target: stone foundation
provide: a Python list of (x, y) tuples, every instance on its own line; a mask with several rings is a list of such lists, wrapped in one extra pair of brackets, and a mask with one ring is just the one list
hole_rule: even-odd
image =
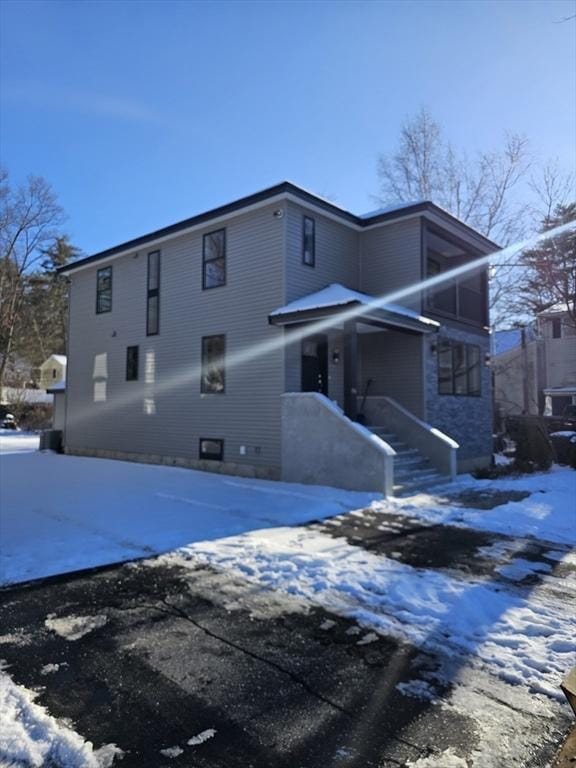
[(220, 474), (224, 474), (256, 479), (275, 480), (280, 480), (280, 468), (272, 466), (262, 466), (205, 460), (197, 460), (184, 457), (178, 457), (150, 454), (126, 452), (103, 449), (73, 448), (66, 446), (63, 451), (68, 455), (126, 461), (139, 463), (169, 466), (192, 469)]

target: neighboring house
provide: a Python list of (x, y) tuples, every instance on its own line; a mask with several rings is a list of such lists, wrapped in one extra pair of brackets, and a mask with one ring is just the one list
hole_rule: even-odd
[[(370, 302), (497, 249), (495, 244), (433, 204), (425, 201), (357, 216), (286, 181), (271, 188), (67, 265), (60, 271), (70, 276), (70, 327), (66, 392), (65, 449), (68, 453), (167, 463), (246, 475), (392, 492), (394, 485), (407, 488), (453, 474), (457, 464), (461, 472), (490, 462), (492, 451), (491, 377), (486, 364), (489, 348), (486, 270), (481, 269), (425, 295), (417, 291), (386, 304)], [(361, 410), (369, 430), (355, 422)]]
[(495, 402), (501, 414), (506, 415), (524, 414), (561, 416), (567, 404), (576, 404), (576, 329), (570, 319), (566, 306), (556, 305), (538, 315), (535, 323), (524, 328), (495, 333), (493, 359)]
[(52, 354), (40, 367), (40, 387), (44, 389), (50, 389), (61, 382), (65, 381), (66, 375), (67, 359), (65, 355)]

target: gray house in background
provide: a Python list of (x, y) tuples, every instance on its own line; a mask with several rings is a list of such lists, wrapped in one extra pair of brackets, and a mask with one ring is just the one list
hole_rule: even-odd
[(75, 262), (60, 270), (70, 277), (70, 318), (64, 442), (66, 453), (170, 464), (265, 478), (383, 491), (409, 491), (491, 461), (492, 397), (487, 359), (489, 347), (486, 273), (481, 268), (434, 291), (392, 297), (387, 303), (376, 300), (497, 249), (495, 244), (430, 202), (419, 202), (357, 216), (286, 181), (255, 194)]
[(576, 326), (570, 318), (567, 305), (557, 304), (538, 314), (534, 323), (525, 327), (497, 332), (494, 336), (493, 364), (495, 395), (495, 403), (501, 415), (512, 415), (523, 414), (552, 416), (562, 416), (567, 406), (576, 404)]

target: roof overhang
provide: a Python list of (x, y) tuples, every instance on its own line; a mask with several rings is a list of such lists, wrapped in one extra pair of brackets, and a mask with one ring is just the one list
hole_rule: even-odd
[(353, 313), (352, 319), (359, 323), (383, 329), (390, 329), (415, 334), (428, 334), (438, 331), (439, 323), (426, 322), (381, 309), (368, 308), (365, 312), (360, 310), (364, 305), (359, 301), (351, 301), (330, 307), (321, 307), (277, 314), (272, 313), (269, 317), (269, 323), (278, 326), (287, 326), (333, 320), (327, 327), (342, 330), (347, 319), (347, 310), (359, 310), (357, 314)]
[(58, 272), (65, 275), (90, 267), (97, 262), (107, 261), (136, 251), (140, 248), (152, 248), (173, 237), (183, 235), (208, 225), (216, 226), (233, 216), (251, 211), (275, 203), (289, 201), (305, 207), (340, 222), (357, 231), (363, 231), (376, 227), (419, 216), (453, 230), (483, 248), (487, 253), (498, 250), (499, 246), (469, 226), (430, 201), (423, 201), (398, 207), (366, 218), (354, 214), (290, 182), (286, 181), (258, 192), (126, 242), (58, 268)]

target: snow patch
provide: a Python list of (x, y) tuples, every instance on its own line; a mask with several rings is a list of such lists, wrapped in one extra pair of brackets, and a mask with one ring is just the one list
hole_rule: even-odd
[(0, 670), (0, 720), (2, 724), (0, 731), (0, 761), (4, 764), (26, 765), (30, 768), (38, 768), (49, 765), (55, 768), (109, 768), (116, 757), (120, 757), (125, 753), (113, 744), (106, 745), (97, 750), (69, 727), (50, 716), (43, 707), (35, 703), (36, 694), (16, 684), (6, 672)]
[(408, 762), (407, 765), (411, 768), (468, 768), (468, 762), (464, 759), (458, 756), (450, 748), (440, 754), (428, 756), (424, 758), (420, 758), (414, 762)]
[(162, 755), (169, 758), (175, 758), (182, 754), (185, 751), (181, 747), (177, 746), (173, 746), (175, 747), (171, 747), (159, 750)]
[(197, 735), (188, 740), (187, 744), (191, 746), (196, 746), (202, 744), (208, 740), (214, 737), (217, 732), (216, 729), (211, 728), (203, 731)]
[(44, 623), (47, 628), (62, 637), (70, 641), (75, 641), (83, 637), (89, 633), (103, 626), (107, 623), (107, 616), (103, 615), (87, 616), (75, 616), (71, 615), (63, 618), (54, 618), (48, 617)]

